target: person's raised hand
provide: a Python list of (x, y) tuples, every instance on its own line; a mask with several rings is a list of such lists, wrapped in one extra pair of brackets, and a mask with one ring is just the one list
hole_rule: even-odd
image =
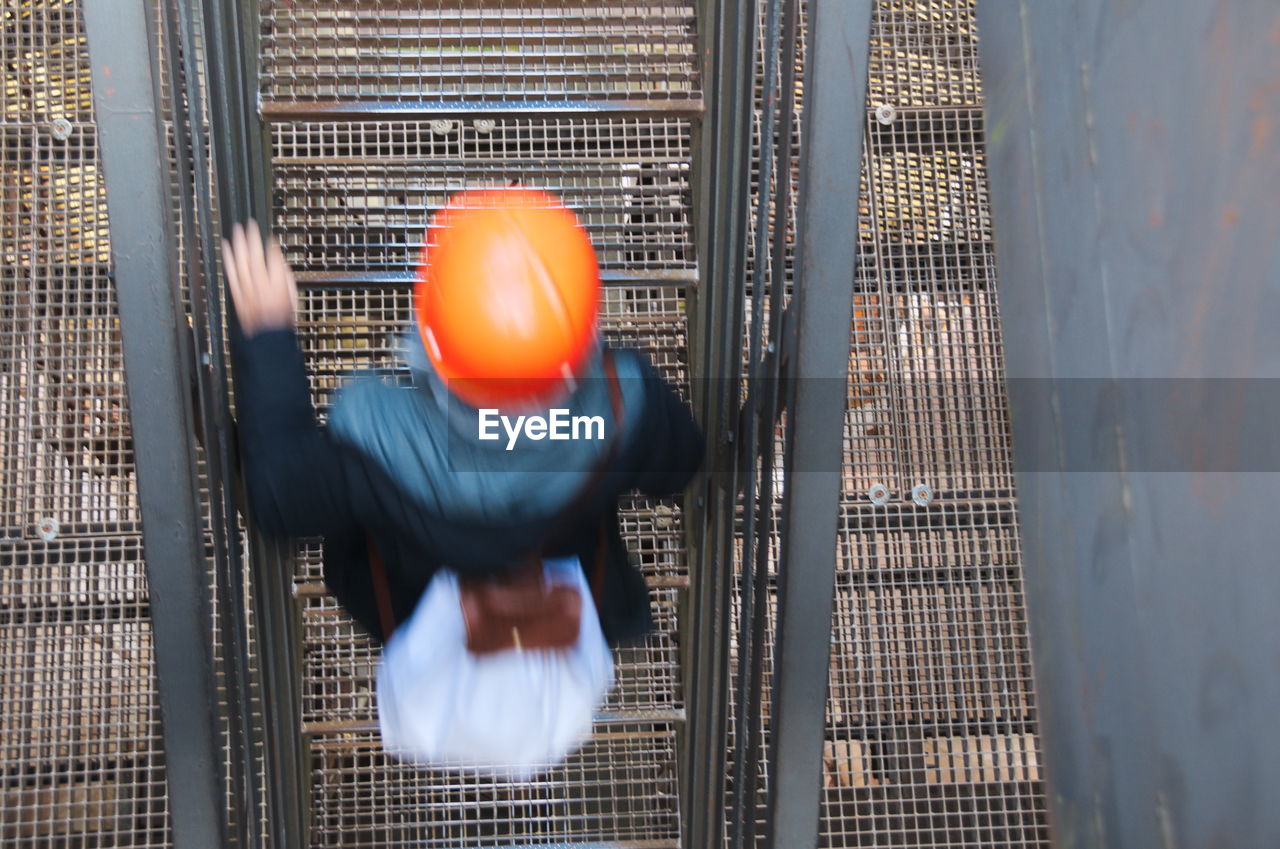
[(257, 223), (251, 218), (245, 227), (234, 224), (231, 240), (222, 239), (224, 266), (230, 292), (241, 328), (247, 337), (264, 331), (294, 327), (298, 300), (297, 286), (293, 275), (276, 240), (272, 237), (265, 249)]

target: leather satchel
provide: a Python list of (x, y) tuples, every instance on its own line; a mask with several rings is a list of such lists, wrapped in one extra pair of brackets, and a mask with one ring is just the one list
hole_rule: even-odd
[[(549, 583), (545, 580), (540, 551), (528, 561), (499, 576), (484, 579), (468, 578), (459, 580), (460, 605), (466, 628), (466, 647), (473, 654), (481, 656), (509, 650), (565, 650), (576, 644), (580, 632), (583, 601), (576, 587)], [(615, 459), (621, 439), (624, 408), (611, 351), (605, 350), (603, 359), (615, 424), (608, 448), (593, 469), (588, 481), (565, 511), (548, 541), (556, 538), (578, 515)], [(394, 626), (385, 574), (381, 561), (371, 549), (371, 565), (385, 638), (389, 639)], [(603, 578), (606, 536), (601, 526), (599, 548), (589, 581), (594, 595), (599, 596)]]
[(557, 650), (572, 647), (577, 641), (581, 623), (582, 599), (576, 587), (546, 583), (540, 560), (499, 579), (482, 580), (466, 579), (459, 582), (461, 608), (466, 628), (468, 650), (477, 656), (508, 650)]

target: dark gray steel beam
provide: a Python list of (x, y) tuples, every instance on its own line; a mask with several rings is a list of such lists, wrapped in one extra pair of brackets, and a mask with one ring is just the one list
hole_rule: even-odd
[(729, 637), (735, 500), (738, 486), (735, 440), (744, 312), (744, 278), (749, 200), (754, 54), (757, 16), (755, 0), (701, 0), (698, 7), (699, 49), (707, 108), (704, 120), (694, 127), (696, 236), (701, 281), (693, 300), (689, 324), (695, 411), (706, 435), (708, 474), (696, 483), (686, 509), (686, 533), (693, 570), (688, 615), (692, 638), (683, 645), (683, 666), (687, 674), (691, 718), (684, 748), (684, 844), (690, 846), (723, 846), (727, 729)]
[(167, 157), (154, 50), (146, 0), (85, 0), (83, 10), (91, 63), (126, 375), (143, 523), (143, 535), (174, 847), (220, 849), (226, 844), (226, 816), (221, 749), (218, 739), (211, 608), (206, 571), (194, 449), (195, 417), (191, 402), (191, 353), (186, 343), (186, 325), (177, 287), (178, 267), (167, 181)]
[[(778, 502), (774, 494), (775, 436), (780, 396), (781, 321), (775, 321), (765, 330), (766, 302), (769, 315), (781, 316), (787, 287), (786, 254), (790, 223), (791, 178), (795, 139), (796, 64), (799, 58), (799, 0), (765, 0), (760, 83), (759, 156), (754, 204), (755, 254), (750, 283), (751, 313), (748, 329), (747, 395), (740, 418), (738, 447), (742, 480), (743, 519), (737, 635), (738, 685), (733, 697), (736, 721), (729, 823), (729, 847), (738, 849), (757, 845), (760, 770), (765, 682), (764, 666), (771, 586), (771, 536), (776, 528)], [(774, 167), (779, 176), (775, 203)], [(775, 148), (775, 132), (782, 143)]]
[[(1082, 0), (1072, 3), (984, 0), (978, 4), (988, 152), (1028, 606), (1054, 835), (1062, 846), (1260, 847), (1280, 845), (1280, 754), (1277, 634), (1280, 477), (1271, 471), (1280, 411), (1280, 251), (1280, 6), (1255, 0)], [(1258, 420), (1270, 422), (1270, 433), (1248, 430)]]
[(262, 793), (258, 768), (260, 730), (250, 697), (253, 675), (243, 576), (244, 567), (234, 494), (236, 449), (225, 380), (221, 311), (216, 284), (211, 290), (206, 281), (217, 280), (217, 267), (212, 261), (214, 245), (209, 219), (212, 209), (209, 166), (205, 146), (203, 97), (189, 5), (177, 2), (161, 3), (158, 24), (169, 92), (168, 105), (177, 206), (186, 213), (180, 217), (182, 243), (190, 247), (183, 254), (197, 366), (194, 370), (199, 414), (196, 437), (202, 446), (215, 582), (223, 692), (227, 703), (225, 744), (228, 748), (230, 835), (237, 845), (250, 849), (258, 844), (255, 812)]
[[(252, 594), (256, 619), (265, 720), (262, 724), (270, 843), (287, 847), (307, 845), (309, 774), (306, 743), (302, 735), (301, 685), (302, 649), (301, 625), (291, 593), (292, 553), (287, 543), (265, 540), (250, 524), (249, 531)], [(225, 234), (234, 223), (252, 216), (269, 228), (272, 205), (269, 131), (257, 112), (260, 6), (255, 0), (200, 0), (212, 156), (217, 185), (220, 223)], [(196, 0), (177, 0), (188, 44), (194, 40)], [(206, 279), (216, 280), (216, 261), (210, 253), (205, 258)], [(230, 310), (227, 318), (232, 334), (238, 333), (235, 315)], [(205, 246), (213, 247), (213, 233), (204, 233)], [(210, 286), (210, 295), (218, 297), (218, 286)]]
[[(259, 5), (255, 0), (199, 0), (201, 4), (210, 120), (212, 124), (211, 143), (219, 193), (218, 201), (223, 231), (229, 234), (231, 225), (252, 216), (265, 225), (270, 219), (272, 185), (270, 177), (269, 132), (257, 115), (257, 84)], [(198, 0), (177, 0), (181, 4), (194, 5)]]
[(818, 846), (822, 761), (840, 499), (842, 452), (856, 254), (858, 200), (864, 120), (872, 0), (809, 0), (809, 64), (806, 73), (798, 203), (795, 295), (785, 318), (791, 343), (783, 358), (788, 385), (788, 442), (785, 459), (786, 489), (782, 515), (775, 684), (771, 721), (773, 745), (765, 845), (797, 849)]

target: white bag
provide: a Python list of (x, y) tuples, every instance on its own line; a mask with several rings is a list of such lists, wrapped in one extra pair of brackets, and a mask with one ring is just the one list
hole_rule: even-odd
[(478, 657), (468, 651), (457, 577), (443, 568), (437, 573), (409, 619), (399, 626), (384, 648), (377, 676), (378, 714), (383, 743), (388, 752), (404, 760), (445, 769), (471, 769), (520, 780), (562, 760), (590, 737), (593, 719), (613, 683), (613, 659), (599, 623), (589, 587), (576, 557), (543, 560), (546, 581), (577, 587), (583, 601), (579, 639), (572, 648), (559, 651), (511, 650)]

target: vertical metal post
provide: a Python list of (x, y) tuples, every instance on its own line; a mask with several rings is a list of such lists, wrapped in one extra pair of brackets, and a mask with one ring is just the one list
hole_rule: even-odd
[(691, 596), (694, 640), (686, 647), (685, 664), (690, 680), (690, 732), (685, 758), (685, 845), (716, 846), (723, 844), (728, 691), (729, 615), (731, 599), (734, 510), (737, 488), (735, 430), (738, 414), (743, 324), (743, 290), (749, 198), (752, 92), (756, 22), (756, 0), (704, 0), (699, 5), (699, 36), (708, 109), (695, 139), (698, 161), (696, 234), (701, 278), (693, 317), (694, 404), (708, 441), (708, 466), (712, 472), (695, 491), (686, 533), (694, 540), (689, 550), (696, 555)]
[[(271, 185), (266, 131), (257, 115), (257, 43), (259, 4), (256, 0), (201, 0), (202, 4), (210, 120), (215, 130), (211, 135), (224, 231), (229, 232), (231, 224), (251, 216), (265, 224), (269, 222)], [(179, 4), (194, 4), (198, 0), (179, 0)]]
[(177, 286), (178, 272), (168, 191), (160, 93), (146, 0), (85, 0), (84, 8), (110, 224), (111, 242), (143, 523), (143, 535), (174, 847), (220, 849), (226, 844), (226, 818), (221, 751), (218, 741), (211, 609), (206, 574), (194, 449), (195, 420), (190, 391), (192, 364)]
[[(781, 316), (787, 287), (785, 255), (791, 221), (790, 193), (798, 44), (799, 0), (765, 0), (759, 104), (759, 161), (754, 202), (755, 254), (751, 272), (751, 315), (748, 325), (747, 397), (743, 406), (738, 447), (742, 480), (742, 537), (736, 636), (738, 681), (733, 700), (735, 723), (732, 784), (729, 808), (729, 848), (753, 847), (757, 840), (760, 762), (765, 690), (764, 663), (771, 591), (770, 536), (776, 530), (774, 472), (780, 361), (774, 354), (781, 346), (781, 321), (774, 320), (765, 328), (766, 302), (771, 316)], [(778, 187), (775, 204), (774, 184), (775, 163)], [(780, 135), (780, 150), (775, 147), (775, 135)]]
[[(250, 562), (265, 717), (262, 730), (265, 755), (266, 791), (270, 842), (279, 847), (307, 845), (308, 780), (307, 750), (301, 732), (301, 630), (291, 592), (292, 556), (287, 544), (262, 538), (250, 525)], [(257, 80), (259, 5), (255, 0), (201, 0), (211, 143), (223, 231), (227, 232), (232, 224), (252, 216), (269, 228), (271, 213), (271, 183), (268, 133), (257, 113)], [(185, 38), (192, 44), (195, 32), (191, 6), (198, 0), (178, 0)], [(217, 263), (211, 254), (205, 257), (207, 279), (217, 281)], [(204, 243), (211, 246), (216, 239), (211, 231), (203, 234)], [(238, 332), (234, 314), (228, 315), (232, 335)], [(218, 284), (208, 288), (216, 297)]]
[(825, 714), (836, 557), (843, 436), (856, 252), (859, 179), (862, 150), (872, 0), (809, 0), (810, 52), (806, 83), (797, 232), (798, 241), (795, 295), (785, 317), (791, 341), (784, 364), (788, 387), (789, 412), (780, 562), (775, 685), (772, 713), (773, 751), (765, 845), (799, 849), (817, 846)]
[(244, 562), (235, 504), (234, 432), (230, 422), (222, 340), (222, 314), (217, 286), (206, 286), (217, 274), (210, 220), (213, 211), (208, 160), (205, 147), (203, 99), (194, 38), (190, 36), (191, 10), (186, 3), (170, 1), (160, 4), (158, 24), (170, 97), (168, 105), (176, 195), (179, 207), (182, 243), (191, 247), (183, 253), (197, 363), (194, 374), (199, 401), (200, 440), (204, 453), (209, 515), (218, 617), (223, 691), (227, 704), (226, 746), (230, 769), (229, 824), (235, 843), (248, 849), (258, 844), (257, 807), (263, 794), (258, 771), (260, 730), (251, 699), (253, 676), (244, 582)]

